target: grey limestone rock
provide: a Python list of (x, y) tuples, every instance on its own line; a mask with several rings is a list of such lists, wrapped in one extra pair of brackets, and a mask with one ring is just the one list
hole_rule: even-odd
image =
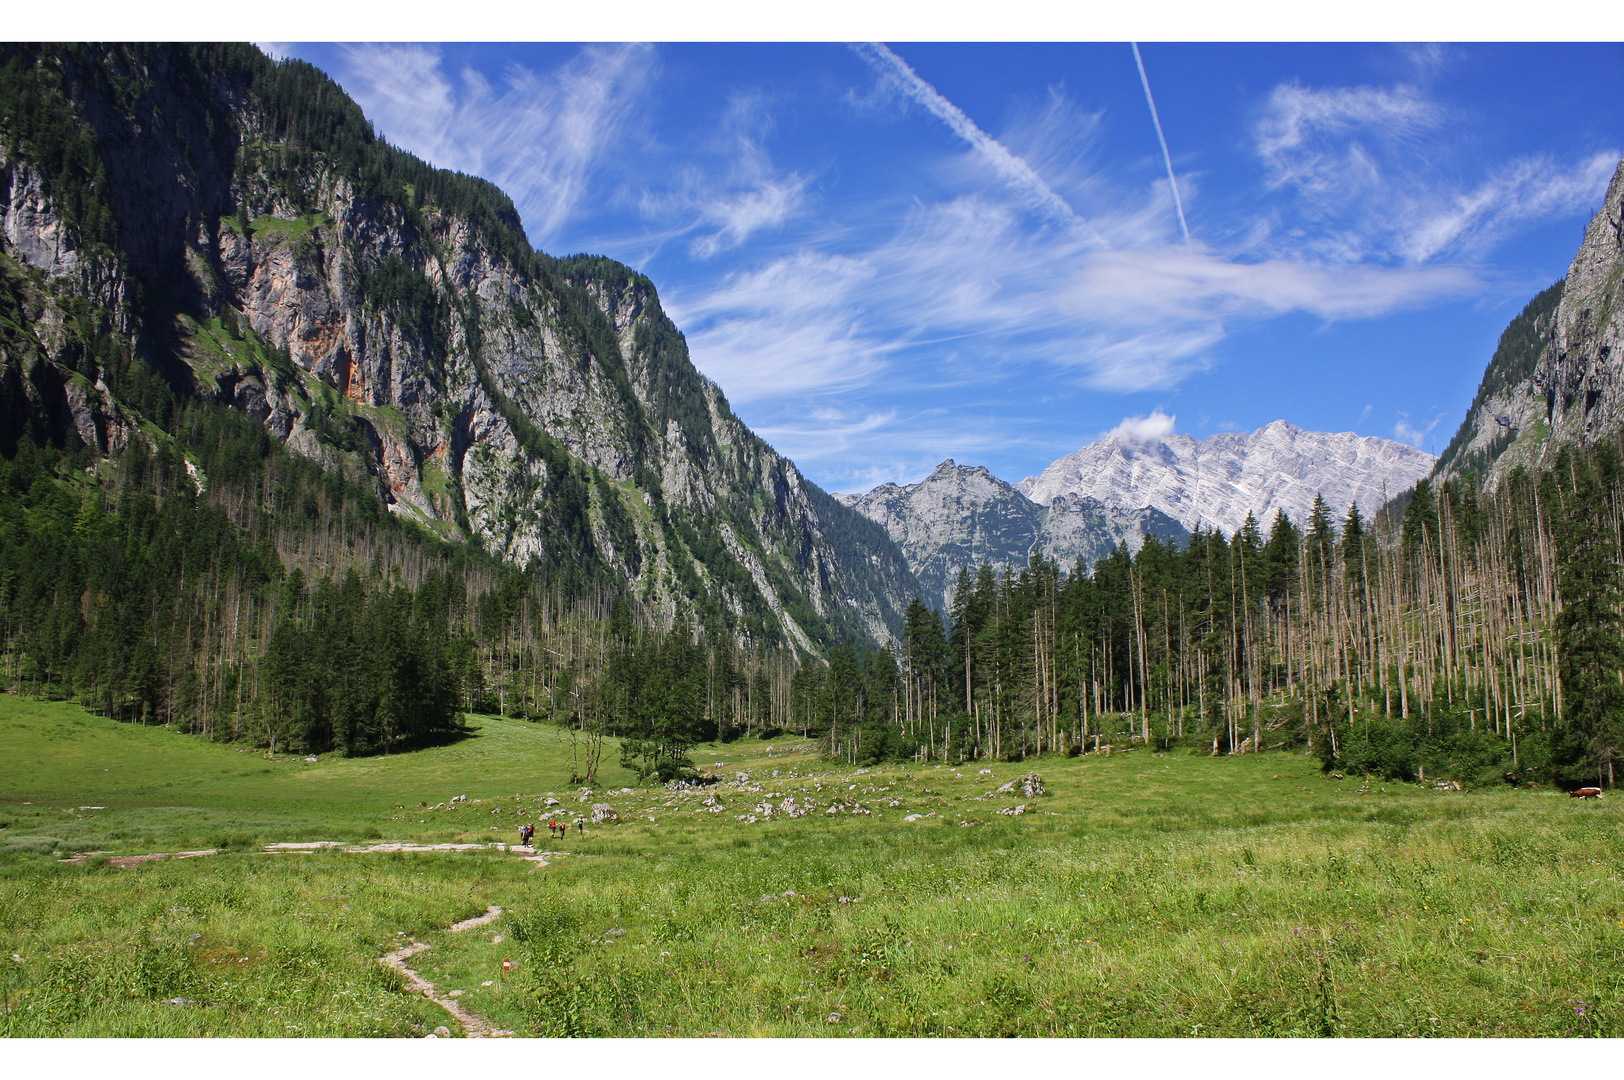
[(1310, 432), (1280, 419), (1252, 433), (1218, 433), (1199, 441), (1178, 433), (1143, 441), (1112, 434), (1055, 461), (1037, 476), (1027, 478), (1016, 487), (1039, 504), (1049, 505), (1063, 495), (1091, 497), (1106, 505), (1124, 508), (1151, 507), (1172, 517), (1189, 530), (1216, 528), (1231, 536), (1251, 512), (1265, 533), (1280, 510), (1299, 523), (1306, 519), (1317, 495), (1322, 495), (1334, 515), (1342, 516), (1354, 502), (1367, 514), (1430, 473), (1436, 458), (1407, 444), (1351, 433)]

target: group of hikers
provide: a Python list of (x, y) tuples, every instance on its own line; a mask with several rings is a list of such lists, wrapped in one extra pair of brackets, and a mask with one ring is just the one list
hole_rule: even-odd
[[(553, 819), (548, 822), (551, 836), (555, 839), (562, 839), (567, 837), (569, 826), (569, 822)], [(536, 830), (536, 826), (530, 822), (519, 826), (520, 846), (529, 846)], [(577, 818), (574, 823), (578, 832), (584, 834), (584, 819)]]

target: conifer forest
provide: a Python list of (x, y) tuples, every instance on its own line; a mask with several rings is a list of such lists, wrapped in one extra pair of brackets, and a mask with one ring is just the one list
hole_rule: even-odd
[(1496, 492), (1480, 493), (1470, 478), (1420, 486), (1370, 518), (1357, 505), (1338, 521), (1320, 503), (1308, 521), (1248, 522), (1234, 537), (1200, 530), (1182, 551), (1150, 538), (1135, 555), (1119, 548), (1091, 569), (1035, 557), (1025, 570), (962, 572), (950, 612), (911, 605), (902, 639), (878, 648), (848, 641), (824, 656), (763, 647), (642, 607), (636, 598), (579, 572), (503, 565), (470, 546), (445, 543), (391, 517), (373, 496), (284, 451), (249, 422), (215, 406), (185, 410), (176, 427), (205, 463), (206, 489), (176, 455), (139, 444), (105, 461), (24, 441), (0, 470), (0, 636), (7, 685), (28, 695), (75, 698), (99, 715), (296, 752), (386, 753), (456, 736), (461, 711), (486, 711), (561, 725), (577, 736), (579, 778), (593, 777), (607, 738), (641, 774), (666, 780), (694, 773), (688, 751), (698, 742), (794, 731), (854, 765), (892, 759), (951, 762), (1153, 744), (1229, 755), (1300, 746), (1333, 769), (1405, 779), (1450, 777), (1478, 782), (1611, 783), (1620, 749), (1624, 475), (1616, 442), (1562, 451), (1540, 476), (1518, 471)]

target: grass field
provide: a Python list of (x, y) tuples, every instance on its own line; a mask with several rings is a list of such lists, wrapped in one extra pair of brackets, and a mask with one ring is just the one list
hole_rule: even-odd
[[(568, 787), (569, 737), (530, 723), (479, 716), (473, 736), (453, 745), (388, 758), (275, 761), (169, 732), (104, 722), (68, 704), (35, 702), (0, 696), (0, 982), (6, 1035), (413, 1035), (447, 1023), (444, 1011), (411, 994), (375, 960), (409, 936), (434, 944), (413, 966), (500, 1028), (540, 1035), (1620, 1036), (1624, 1030), (1624, 819), (1614, 801), (1581, 803), (1551, 791), (1459, 791), (1321, 777), (1312, 758), (1281, 753), (1231, 758), (1149, 753), (962, 766), (833, 767), (793, 737), (701, 748), (694, 759), (735, 779), (687, 794), (639, 788), (612, 763), (586, 802)], [(545, 868), (497, 851), (448, 854), (262, 853), (272, 841), (513, 841), (518, 822), (595, 803), (611, 802), (624, 822), (571, 833)], [(107, 856), (203, 848), (222, 854), (117, 868)], [(1046, 796), (988, 795), (1032, 768), (1043, 774)], [(441, 931), (494, 903), (506, 914), (479, 932)], [(75, 864), (59, 858), (69, 852), (104, 852)]]

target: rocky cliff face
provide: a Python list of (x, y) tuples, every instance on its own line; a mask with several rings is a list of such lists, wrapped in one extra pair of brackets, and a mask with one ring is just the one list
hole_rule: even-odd
[(1251, 512), (1266, 532), (1280, 509), (1298, 523), (1307, 518), (1317, 494), (1340, 516), (1354, 503), (1372, 513), (1391, 495), (1408, 488), (1431, 471), (1435, 458), (1406, 444), (1348, 433), (1307, 432), (1281, 420), (1251, 433), (1219, 433), (1199, 441), (1178, 433), (1143, 442), (1111, 435), (1054, 462), (1038, 476), (1025, 478), (1016, 488), (1044, 506), (1063, 495), (1090, 497), (1109, 507), (1128, 509), (1149, 506), (1164, 512), (1190, 530), (1215, 527), (1232, 536)]
[(1548, 404), (1545, 396), (1536, 390), (1532, 379), (1550, 345), (1565, 284), (1559, 281), (1535, 297), (1504, 331), (1463, 423), (1439, 459), (1434, 473), (1443, 479), (1474, 473), (1493, 483), (1518, 464), (1530, 465), (1539, 459), (1549, 435)]
[[(918, 585), (885, 533), (827, 496), (733, 417), (720, 390), (697, 373), (648, 280), (607, 259), (556, 260), (530, 250), (509, 200), (487, 183), (434, 170), (378, 141), (352, 101), (308, 64), (276, 64), (248, 47), (43, 48), (6, 46), (8, 108), (0, 123), (0, 298), (27, 328), (0, 341), (0, 414), (9, 429), (112, 450), (139, 428), (133, 366), (161, 374), (176, 394), (222, 401), (252, 416), (292, 448), (375, 486), (393, 510), (447, 536), (468, 535), (520, 565), (533, 559), (600, 568), (653, 605), (757, 640), (816, 648), (843, 637), (889, 638)], [(95, 167), (75, 173), (50, 148), (66, 143)]]
[(1444, 478), (1475, 473), (1491, 489), (1518, 467), (1536, 468), (1548, 459), (1554, 446), (1567, 439), (1589, 444), (1624, 429), (1624, 356), (1619, 351), (1624, 327), (1624, 164), (1620, 162), (1599, 212), (1594, 216), (1565, 279), (1538, 295), (1506, 330), (1463, 423), (1439, 463), (1437, 474)]
[(1038, 505), (981, 466), (960, 466), (948, 458), (921, 483), (904, 486), (886, 483), (863, 495), (833, 496), (881, 525), (902, 550), (923, 588), (925, 601), (945, 611), (950, 605), (959, 570), (983, 565), (1025, 567), (1033, 553), (1051, 556), (1068, 570), (1080, 559), (1086, 568), (1121, 544), (1136, 552), (1148, 533), (1181, 546), (1190, 535), (1179, 523), (1150, 507), (1131, 510), (1108, 506), (1092, 498), (1062, 495), (1048, 506)]
[(1624, 165), (1622, 161), (1610, 184), (1602, 207), (1592, 220), (1566, 278), (1550, 345), (1534, 374), (1534, 389), (1546, 397), (1552, 442), (1570, 438), (1589, 443), (1624, 429), (1624, 284)]

